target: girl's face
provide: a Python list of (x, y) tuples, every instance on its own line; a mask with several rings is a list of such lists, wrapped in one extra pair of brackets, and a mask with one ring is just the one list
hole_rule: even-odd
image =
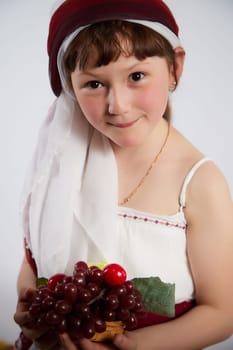
[(117, 60), (106, 65), (98, 67), (94, 66), (95, 57), (89, 60), (86, 70), (80, 70), (77, 65), (76, 69), (71, 75), (71, 79), (74, 93), (81, 108), (86, 118), (91, 125), (107, 137), (116, 146), (124, 147), (137, 146), (143, 143), (152, 134), (163, 115), (167, 105), (169, 86), (174, 80), (173, 76), (168, 67), (166, 60), (157, 56), (149, 57), (143, 60), (139, 60), (134, 56), (128, 57), (121, 55)]

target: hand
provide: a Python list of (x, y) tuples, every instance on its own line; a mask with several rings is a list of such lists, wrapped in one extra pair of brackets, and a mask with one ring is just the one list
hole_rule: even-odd
[(35, 325), (36, 319), (29, 314), (28, 310), (30, 305), (34, 298), (35, 294), (35, 290), (31, 289), (26, 289), (21, 292), (18, 299), (17, 308), (14, 317), (15, 322), (17, 323), (22, 330), (24, 336), (33, 342), (38, 348), (46, 350), (58, 349), (60, 345), (60, 340), (58, 335), (52, 330), (45, 326), (37, 327), (35, 330), (33, 326)]
[(61, 342), (63, 346), (66, 350), (117, 350), (117, 348), (113, 345), (109, 343), (93, 342), (91, 340), (84, 338), (78, 341), (79, 342), (75, 344), (71, 339), (67, 333), (63, 333), (65, 334), (60, 335)]
[(114, 338), (113, 343), (96, 343), (84, 338), (84, 339), (80, 340), (78, 344), (73, 343), (68, 334), (63, 334), (59, 337), (61, 337), (61, 341), (66, 350), (120, 350), (136, 350), (138, 349), (134, 340), (130, 337), (128, 331), (126, 334), (122, 334), (118, 335)]
[(114, 338), (113, 342), (117, 349), (122, 350), (143, 350), (143, 348), (140, 348), (140, 347), (136, 341), (134, 336), (135, 334), (135, 332), (126, 332), (123, 334), (119, 334)]

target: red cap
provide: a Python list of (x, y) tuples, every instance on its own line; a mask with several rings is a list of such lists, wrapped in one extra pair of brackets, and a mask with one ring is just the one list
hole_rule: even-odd
[(61, 82), (57, 66), (57, 56), (60, 47), (65, 38), (79, 28), (85, 26), (101, 21), (112, 20), (134, 20), (139, 21), (144, 20), (159, 23), (166, 27), (178, 37), (179, 28), (170, 10), (164, 2), (160, 0), (65, 0), (54, 13), (50, 22), (47, 46), (49, 58), (49, 70), (51, 86), (56, 96), (60, 95), (62, 88)]

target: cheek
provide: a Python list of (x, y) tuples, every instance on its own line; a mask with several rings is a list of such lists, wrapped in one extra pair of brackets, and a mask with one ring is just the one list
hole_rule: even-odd
[(102, 105), (95, 100), (96, 99), (85, 97), (77, 97), (77, 100), (82, 111), (87, 120), (94, 126), (100, 119), (101, 114), (102, 116), (101, 106)]
[(166, 108), (168, 100), (168, 90), (166, 84), (162, 83), (163, 84), (153, 84), (153, 86), (149, 87), (144, 93), (138, 100), (144, 106), (144, 110), (157, 115), (158, 115), (159, 118), (164, 112)]

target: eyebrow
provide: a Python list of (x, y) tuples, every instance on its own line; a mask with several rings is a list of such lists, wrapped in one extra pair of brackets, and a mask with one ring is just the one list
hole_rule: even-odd
[[(95, 76), (99, 74), (91, 71), (94, 69), (97, 69), (105, 66), (101, 66), (97, 67), (90, 68), (92, 69), (90, 70), (80, 70), (78, 74), (79, 75), (87, 75), (95, 77)], [(134, 70), (137, 66), (142, 65), (148, 65), (148, 62), (144, 62), (146, 61), (145, 60), (141, 61), (134, 63), (130, 66), (123, 70), (128, 71)]]

